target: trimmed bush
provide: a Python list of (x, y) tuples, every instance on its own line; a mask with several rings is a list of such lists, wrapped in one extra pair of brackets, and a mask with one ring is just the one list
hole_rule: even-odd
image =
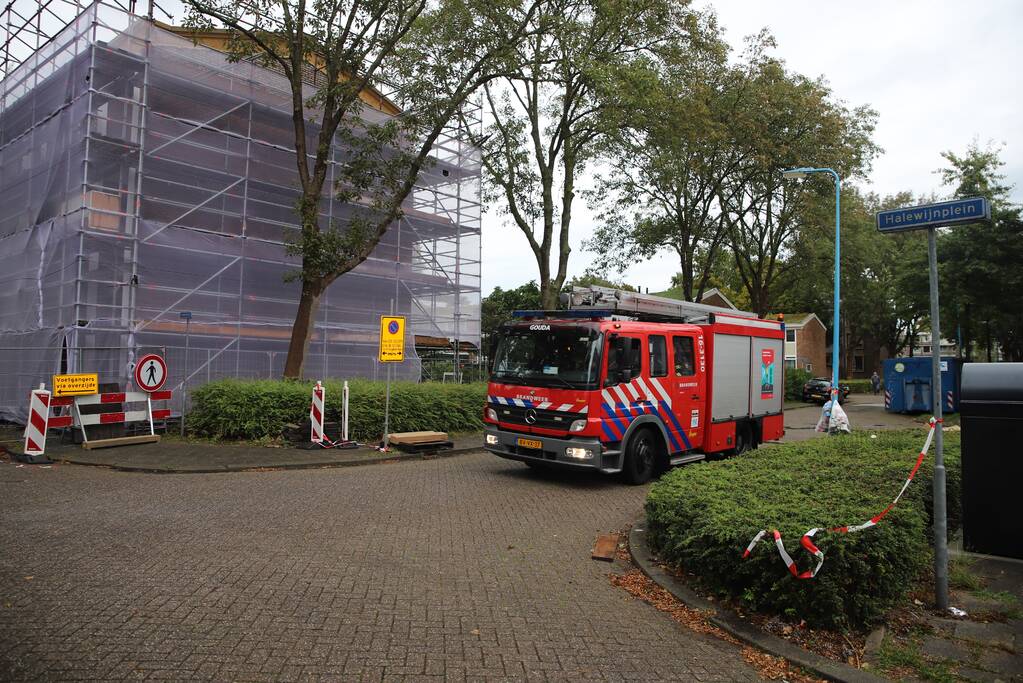
[[(840, 384), (849, 385), (851, 394), (867, 394), (872, 393), (872, 386), (869, 379), (849, 379), (845, 380), (840, 380)], [(883, 387), (883, 382), (881, 386)]]
[[(759, 529), (778, 529), (800, 571), (812, 568), (816, 560), (798, 545), (802, 534), (814, 527), (826, 528), (858, 524), (881, 512), (895, 497), (916, 459), (927, 432), (922, 430), (878, 433), (876, 440), (863, 433), (770, 446), (738, 458), (672, 470), (652, 487), (645, 506), (651, 540), (663, 559), (697, 576), (706, 588), (739, 600), (750, 608), (804, 619), (811, 624), (840, 628), (864, 626), (877, 621), (905, 592), (931, 560), (929, 523), (933, 448), (900, 503), (874, 528), (851, 534), (819, 532), (814, 541), (826, 554), (824, 566), (815, 579), (799, 580), (790, 575), (772, 543), (762, 542), (745, 561), (741, 553)], [(959, 524), (960, 501), (959, 434), (947, 433), (945, 441), (950, 534)]]
[[(308, 417), (313, 383), (281, 380), (227, 380), (211, 382), (191, 392), (192, 405), (187, 424), (190, 432), (200, 436), (229, 439), (254, 439), (279, 437), (287, 424), (302, 424)], [(390, 430), (394, 432), (435, 430), (454, 433), (482, 430), (482, 415), (486, 394), (486, 384), (451, 384), (391, 382)], [(379, 439), (383, 431), (385, 383), (366, 380), (350, 380), (350, 438), (365, 441)], [(326, 421), (340, 421), (343, 381), (326, 381)]]
[(800, 400), (802, 397), (802, 391), (803, 385), (813, 377), (812, 373), (803, 369), (793, 368), (788, 368), (785, 372), (785, 400)]

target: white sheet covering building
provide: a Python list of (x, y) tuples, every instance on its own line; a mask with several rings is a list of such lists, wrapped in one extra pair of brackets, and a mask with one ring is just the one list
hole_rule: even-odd
[[(101, 384), (126, 384), (133, 359), (151, 350), (164, 353), (170, 368), (169, 388), (189, 387), (222, 377), (272, 378), (282, 373), (298, 296), (299, 284), (283, 282), (298, 261), (285, 255), (285, 238), (298, 229), (294, 208), (298, 195), (288, 83), (283, 77), (249, 62), (230, 62), (223, 53), (160, 27), (114, 2), (16, 1), (4, 11), (3, 81), (0, 85), (0, 418), (24, 422), (30, 390), (57, 372), (99, 372)], [(376, 355), (378, 318), (395, 302), (396, 312), (410, 317), (407, 357), (397, 376), (418, 380), (420, 371), (412, 336), (455, 339), (478, 345), (480, 293), (480, 165), (476, 150), (453, 128), (435, 148), (436, 163), (424, 174), (399, 219), (364, 265), (338, 279), (323, 296), (305, 368), (307, 377), (383, 377)], [(344, 225), (347, 206), (326, 196), (321, 208), (324, 219)], [(364, 117), (387, 117), (386, 108), (365, 107)], [(183, 310), (192, 312), (187, 357)]]

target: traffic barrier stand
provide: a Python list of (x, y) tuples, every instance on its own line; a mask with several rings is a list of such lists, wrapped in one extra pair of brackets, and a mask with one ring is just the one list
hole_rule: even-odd
[(324, 433), (323, 421), (325, 400), (325, 389), (320, 381), (317, 381), (312, 391), (312, 399), (310, 411), (311, 435), (310, 442), (323, 445), (325, 441), (329, 442)]
[[(150, 393), (140, 392), (117, 392), (74, 397), (74, 425), (81, 428), (84, 449), (90, 449), (133, 444), (159, 442), (161, 437), (155, 433), (154, 420), (164, 420), (170, 417), (170, 409), (152, 410), (152, 400), (171, 400), (172, 391), (158, 391)], [(137, 423), (148, 423), (149, 433), (131, 436), (89, 440), (87, 426)], [(85, 415), (81, 413), (81, 406), (125, 403), (130, 404), (146, 403), (144, 409), (140, 409)]]
[[(792, 575), (798, 579), (813, 579), (823, 566), (825, 555), (813, 542), (813, 537), (823, 529), (813, 527), (800, 538), (800, 545), (818, 561), (812, 570), (799, 571), (795, 562), (785, 548), (780, 532), (775, 529), (770, 532), (773, 541), (782, 560)], [(899, 492), (891, 503), (879, 514), (858, 525), (837, 527), (825, 530), (835, 533), (847, 534), (862, 531), (878, 524), (895, 506), (908, 488), (929, 450), (937, 425), (943, 421), (932, 417), (929, 422), (930, 427), (923, 448), (919, 453), (916, 462)], [(743, 559), (747, 559), (755, 548), (769, 533), (766, 528), (756, 534), (743, 553)]]
[(342, 393), (342, 420), (340, 441), (333, 441), (327, 435), (324, 427), (325, 415), (325, 387), (318, 380), (312, 391), (312, 400), (310, 410), (310, 420), (311, 428), (310, 440), (313, 444), (317, 444), (324, 448), (338, 448), (349, 449), (358, 447), (357, 443), (348, 439), (349, 401), (349, 389), (347, 381), (344, 382)]
[(348, 383), (346, 380), (343, 384), (342, 395), (342, 413), (341, 440), (335, 444), (335, 447), (345, 449), (358, 448), (358, 443), (349, 439), (349, 404), (350, 392)]
[(30, 395), (29, 418), (25, 426), (23, 455), (17, 459), (32, 464), (47, 463), (51, 462), (45, 455), (45, 443), (48, 426), (51, 400), (51, 393), (45, 389), (45, 385), (40, 385), (39, 389), (33, 390)]

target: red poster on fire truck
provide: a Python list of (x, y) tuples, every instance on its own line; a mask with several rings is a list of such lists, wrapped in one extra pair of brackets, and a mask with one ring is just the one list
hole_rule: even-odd
[(773, 398), (775, 390), (775, 385), (774, 381), (775, 373), (775, 351), (772, 349), (763, 349), (761, 352), (761, 399), (768, 399)]

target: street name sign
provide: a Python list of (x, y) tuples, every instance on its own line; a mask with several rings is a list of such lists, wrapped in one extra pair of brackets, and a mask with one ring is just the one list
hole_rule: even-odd
[(876, 216), (877, 228), (880, 232), (895, 232), (944, 226), (990, 220), (990, 204), (986, 198), (978, 197), (878, 212)]
[(380, 362), (402, 362), (404, 358), (404, 342), (405, 316), (380, 316), (380, 337), (378, 358)]
[(98, 393), (98, 374), (94, 373), (80, 373), (78, 374), (71, 374), (53, 375), (53, 393), (55, 397), (92, 395)]

